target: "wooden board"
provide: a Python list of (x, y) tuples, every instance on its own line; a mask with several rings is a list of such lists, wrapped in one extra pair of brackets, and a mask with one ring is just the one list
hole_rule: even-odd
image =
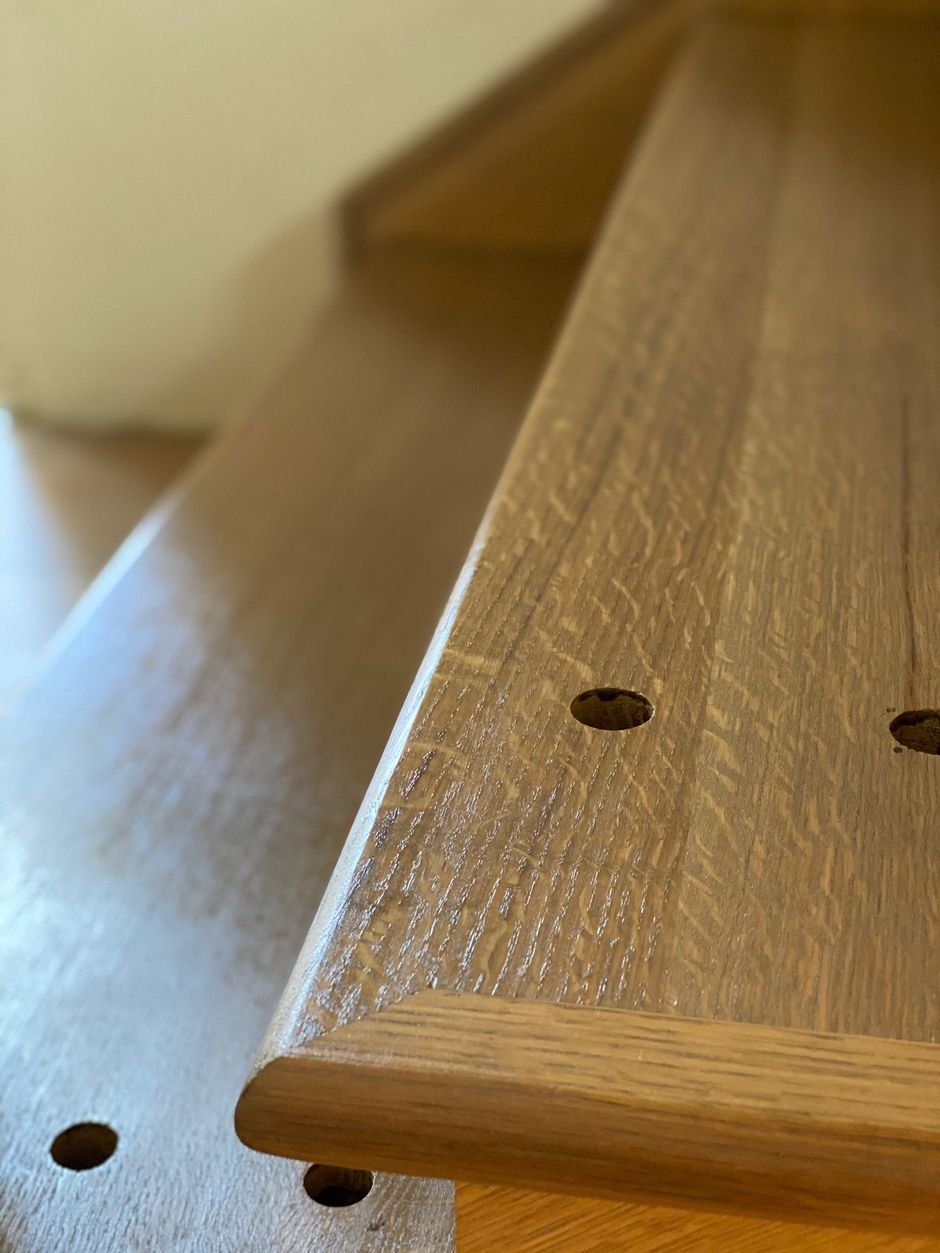
[(582, 1253), (689, 1253), (693, 1250), (718, 1253), (936, 1253), (940, 1240), (927, 1236), (899, 1236), (894, 1233), (821, 1226), (693, 1210), (461, 1183), (456, 1188), (456, 1253)]
[[(940, 1149), (934, 1044), (939, 1032), (938, 760), (900, 748), (888, 728), (897, 711), (940, 704), (931, 659), (938, 653), (937, 574), (940, 360), (937, 210), (940, 205), (940, 34), (931, 24), (719, 24), (704, 30), (683, 59), (612, 211), (594, 262), (444, 619), (384, 756), (239, 1109), (242, 1138), (273, 1153), (329, 1152), (353, 1166), (360, 1148), (386, 1164), (527, 1188), (535, 1171), (554, 1188), (691, 1200), (790, 1215), (797, 1201), (808, 1214), (929, 1232), (940, 1220)], [(568, 708), (581, 692), (614, 686), (646, 695), (655, 717), (619, 734), (583, 726)], [(643, 1052), (639, 1010), (690, 1022), (680, 1044)], [(653, 1109), (626, 1080), (631, 1062), (655, 1061), (659, 1050), (666, 1070)], [(743, 1075), (718, 1069), (713, 1020), (729, 1020)], [(671, 1089), (668, 1065), (696, 1057), (702, 1069), (681, 1068)], [(586, 1139), (599, 1116), (605, 1129), (593, 1154)], [(556, 1113), (577, 1139), (577, 1151), (559, 1134)], [(500, 1135), (482, 1129), (500, 1111)]]
[(704, 1020), (428, 990), (344, 1026), (269, 1064), (242, 1097), (238, 1118), (259, 1146), (286, 1156), (358, 1160), (419, 1175), (431, 1162), (446, 1162), (451, 1176), (490, 1182), (538, 1178), (541, 1188), (585, 1194), (671, 1198), (701, 1209), (734, 1209), (847, 1226), (863, 1220), (877, 1227), (935, 1233), (939, 1227), (940, 1119), (936, 1046)]
[[(237, 1143), (231, 1111), (258, 1037), (272, 1010), (381, 747), (502, 463), (576, 269), (573, 260), (495, 260), (489, 264), (413, 256), (389, 259), (358, 275), (245, 425), (223, 435), (170, 505), (141, 532), (84, 609), (60, 656), (3, 732), (0, 773), (0, 1248), (15, 1253), (292, 1253), (370, 1251), (445, 1253), (453, 1238), (452, 1184), (379, 1175), (367, 1199), (346, 1209), (320, 1207), (303, 1191), (304, 1166), (259, 1157)], [(89, 1120), (113, 1127), (117, 1152), (97, 1169), (76, 1172), (56, 1164), (49, 1151), (60, 1131)]]

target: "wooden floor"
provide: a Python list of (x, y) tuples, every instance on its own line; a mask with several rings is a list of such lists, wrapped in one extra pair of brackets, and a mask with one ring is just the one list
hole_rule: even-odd
[(149, 434), (95, 436), (68, 433), (14, 422), (8, 413), (0, 411), (0, 706), (2, 713), (32, 681), (52, 640), (74, 605), (121, 543), (183, 469), (201, 443), (198, 438)]

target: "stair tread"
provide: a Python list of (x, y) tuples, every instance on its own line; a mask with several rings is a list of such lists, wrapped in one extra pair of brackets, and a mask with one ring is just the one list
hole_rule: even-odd
[[(940, 28), (933, 22), (744, 22), (709, 22), (688, 42), (607, 217), (607, 225), (473, 550), (315, 923), (240, 1108), (239, 1132), (256, 1148), (296, 1155), (312, 1142), (393, 1168), (517, 1186), (702, 1201), (771, 1214), (793, 1213), (928, 1232), (940, 1221), (940, 1101), (924, 1080), (940, 1036), (936, 975), (940, 711), (896, 744), (889, 724), (897, 712), (936, 709), (938, 493), (940, 127)], [(514, 1133), (494, 1143), (488, 1129), (497, 1104)]]
[[(351, 277), (336, 303), (246, 421), (207, 450), (173, 507), (119, 578), (105, 587), (27, 699), (3, 726), (0, 895), (7, 922), (0, 1008), (0, 1097), (6, 1130), (0, 1152), (3, 1236), (18, 1253), (136, 1248), (169, 1250), (446, 1249), (453, 1239), (452, 1185), (379, 1176), (371, 1194), (352, 1210), (318, 1207), (302, 1191), (302, 1167), (257, 1157), (239, 1144), (230, 1125), (238, 1087), (505, 455), (576, 269), (576, 259), (496, 259), (484, 264), (410, 254), (375, 260)], [(109, 1123), (120, 1136), (116, 1155), (99, 1170), (73, 1176), (50, 1160), (50, 1143), (62, 1129), (85, 1120)]]

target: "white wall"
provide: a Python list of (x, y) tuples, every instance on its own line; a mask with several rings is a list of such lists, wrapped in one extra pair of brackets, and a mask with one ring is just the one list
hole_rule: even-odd
[(284, 346), (328, 288), (335, 264), (329, 207), (340, 190), (596, 6), (598, 0), (81, 0), (0, 0), (0, 401), (58, 422), (201, 427), (219, 421), (239, 392)]

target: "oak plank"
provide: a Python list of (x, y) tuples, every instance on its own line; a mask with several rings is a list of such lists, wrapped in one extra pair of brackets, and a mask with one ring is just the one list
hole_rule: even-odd
[[(99, 584), (57, 659), (0, 733), (0, 986), (0, 1247), (13, 1253), (378, 1251), (444, 1253), (453, 1240), (452, 1184), (378, 1176), (370, 1196), (349, 1209), (322, 1209), (303, 1191), (304, 1166), (260, 1157), (237, 1143), (230, 1117), (242, 1077), (289, 969), (379, 752), (502, 462), (573, 277), (578, 260), (508, 258), (469, 267), (459, 258), (389, 257), (360, 272), (241, 426), (222, 435), (162, 512), (133, 540), (116, 572)], [(119, 1137), (115, 1156), (97, 1169), (76, 1173), (54, 1163), (49, 1148), (60, 1130), (87, 1119), (111, 1125)]]
[[(268, 1151), (298, 1153), (308, 1144), (356, 1157), (340, 1119), (323, 1112), (322, 1077), (328, 1073), (337, 1110), (363, 1094), (386, 1103), (370, 1149), (409, 1170), (429, 1168), (415, 1085), (434, 1061), (433, 1039), (416, 1022), (386, 1091), (380, 1081), (392, 1023), (425, 987), (510, 1006), (499, 1028), (466, 1042), (481, 1070), (454, 1089), (450, 1126), (436, 1143), (438, 1168), (465, 1180), (491, 1181), (491, 1147), (479, 1137), (484, 1070), (520, 1021), (567, 1006), (735, 1021), (775, 1032), (797, 1029), (905, 1042), (915, 1099), (915, 1058), (936, 1066), (940, 855), (934, 839), (940, 782), (932, 757), (898, 749), (887, 726), (894, 711), (940, 704), (929, 661), (938, 651), (937, 577), (940, 363), (937, 209), (940, 205), (940, 35), (935, 24), (713, 23), (690, 43), (612, 208), (602, 240), (444, 619), (384, 756), (240, 1105), (240, 1134)], [(891, 1099), (872, 1108), (871, 1123), (841, 1124), (828, 1077), (803, 1113), (783, 1079), (767, 1096), (780, 1106), (750, 1123), (739, 1154), (726, 1143), (702, 1175), (682, 1181), (677, 1153), (646, 1161), (638, 1144), (570, 1154), (551, 1186), (618, 1194), (631, 1162), (649, 1195), (779, 1212), (781, 1202), (916, 1230), (903, 1188), (936, 1149), (928, 1123), (916, 1127), (899, 1158), (860, 1155), (860, 1134), (887, 1147), (895, 1130)], [(500, 1181), (522, 1187), (560, 1148), (550, 1117), (559, 1079), (531, 1034), (528, 1082), (499, 1087), (502, 1106), (530, 1137), (502, 1166)], [(656, 710), (647, 723), (616, 735), (583, 725), (568, 710), (581, 691), (612, 686), (644, 693)], [(792, 1169), (817, 1132), (832, 1140), (814, 1179)], [(687, 1132), (701, 1109), (678, 1089), (662, 1110)], [(570, 1128), (589, 1125), (596, 1093), (570, 1107)], [(623, 1078), (611, 1043), (607, 1099), (616, 1104)], [(455, 1049), (470, 1024), (464, 1012), (445, 1034)], [(921, 1213), (937, 1221), (926, 1180)]]
[(715, 1250), (724, 1253), (894, 1253), (935, 1253), (940, 1243), (930, 1236), (900, 1236), (890, 1233), (765, 1220), (752, 1217), (529, 1191), (459, 1182), (456, 1189), (456, 1223), (457, 1253), (550, 1253), (562, 1249), (567, 1253), (687, 1253), (691, 1250)]
[(935, 1045), (570, 1005), (427, 990), (324, 1035), (297, 1053), (273, 1059), (249, 1084), (238, 1106), (238, 1132), (257, 1147), (282, 1156), (326, 1155), (346, 1166), (360, 1159), (413, 1174), (434, 1174), (445, 1160), (453, 1177), (494, 1183), (537, 1179), (541, 1188), (585, 1195), (670, 1199), (704, 1210), (723, 1208), (832, 1225), (863, 1225), (928, 1235), (940, 1231), (940, 1094), (936, 1082), (940, 1051)]

